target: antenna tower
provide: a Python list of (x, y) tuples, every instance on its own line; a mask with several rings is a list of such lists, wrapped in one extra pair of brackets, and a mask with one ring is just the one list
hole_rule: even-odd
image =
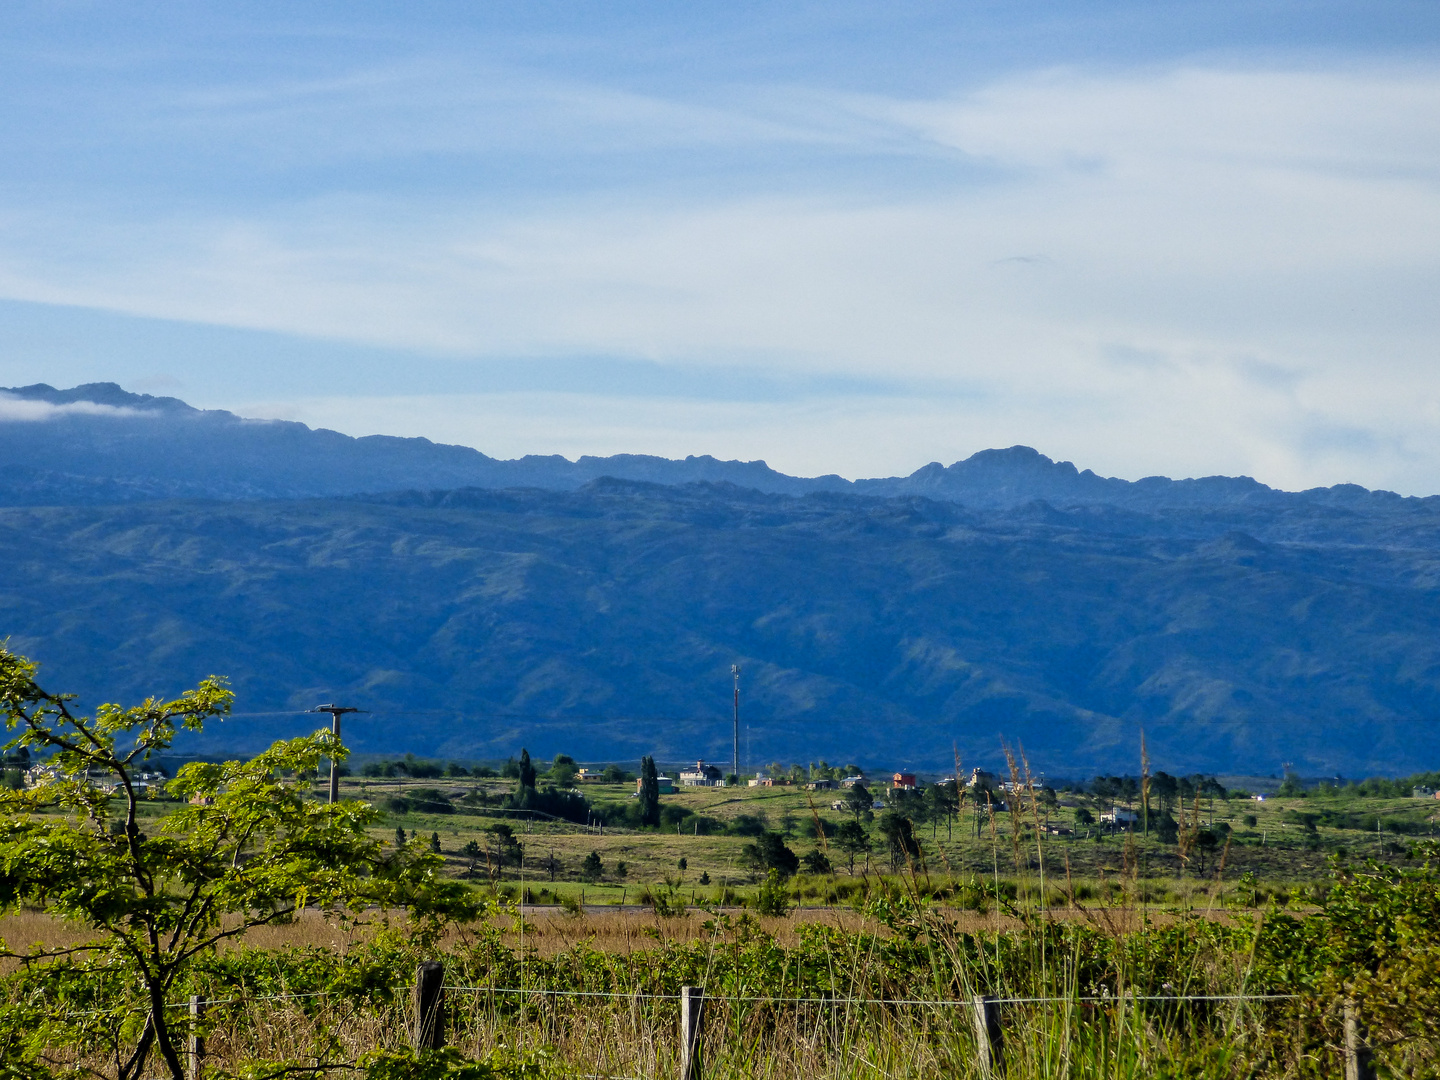
[(738, 665), (732, 665), (731, 669), (734, 685), (734, 719), (732, 761), (732, 773), (738, 780), (739, 776), (738, 767), (738, 737), (739, 679), (740, 669)]

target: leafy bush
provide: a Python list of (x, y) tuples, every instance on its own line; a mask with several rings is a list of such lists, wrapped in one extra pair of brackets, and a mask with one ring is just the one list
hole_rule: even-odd
[(516, 1052), (500, 1049), (481, 1061), (469, 1060), (456, 1048), (449, 1047), (436, 1051), (374, 1051), (361, 1058), (359, 1065), (364, 1080), (545, 1080), (563, 1075), (550, 1053), (543, 1051)]
[(533, 811), (581, 824), (588, 823), (593, 811), (587, 799), (577, 791), (547, 787), (538, 788), (522, 786), (506, 800), (510, 808)]
[(756, 910), (759, 914), (769, 916), (784, 916), (789, 913), (791, 901), (782, 876), (776, 869), (771, 869), (760, 886), (756, 900)]
[(780, 833), (769, 831), (762, 834), (755, 843), (745, 844), (742, 849), (742, 857), (755, 873), (762, 874), (777, 873), (783, 877), (788, 877), (796, 873), (799, 867), (799, 858), (785, 843)]
[(833, 868), (827, 855), (821, 849), (815, 849), (803, 856), (801, 861), (806, 873), (819, 876), (832, 874)]
[(741, 814), (732, 819), (727, 829), (728, 834), (737, 836), (756, 837), (762, 836), (768, 831), (768, 821), (761, 815), (755, 815)]
[(813, 816), (806, 820), (802, 829), (802, 833), (805, 837), (818, 840), (822, 837), (829, 838), (835, 835), (837, 828), (835, 823), (826, 819)]
[(387, 800), (386, 808), (393, 813), (405, 813), (412, 812), (438, 814), (450, 814), (454, 812), (454, 806), (446, 794), (438, 789), (421, 787), (408, 790), (403, 796), (395, 796)]

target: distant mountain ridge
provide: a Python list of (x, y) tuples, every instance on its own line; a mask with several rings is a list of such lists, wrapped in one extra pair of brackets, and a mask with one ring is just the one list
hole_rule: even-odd
[(975, 510), (918, 496), (769, 495), (727, 484), (660, 485), (602, 478), (574, 491), (466, 489), (304, 500), (144, 501), (102, 506), (0, 508), (0, 636), (43, 663), (45, 684), (80, 693), (82, 706), (173, 693), (212, 671), (229, 676), (238, 694), (237, 716), (181, 743), (189, 751), (248, 752), (316, 725), (302, 710), (335, 699), (369, 710), (347, 727), (354, 750), (476, 759), (567, 752), (584, 760), (729, 758), (730, 663), (742, 665), (742, 743), (759, 763), (830, 758), (879, 768), (951, 769), (956, 748), (966, 763), (999, 767), (1002, 738), (1052, 777), (1137, 770), (1141, 728), (1156, 769), (1271, 772), (1289, 760), (1306, 775), (1406, 774), (1436, 765), (1440, 682), (1440, 516), (1422, 511), (1419, 525), (1324, 507), (1279, 514), (1264, 506), (1150, 514), (1107, 508)]
[[(762, 462), (723, 461), (707, 455), (675, 460), (647, 455), (584, 456), (573, 462), (558, 455), (499, 460), (472, 448), (391, 436), (352, 437), (290, 421), (246, 419), (224, 410), (197, 410), (179, 399), (131, 393), (113, 383), (93, 383), (62, 390), (44, 384), (0, 389), (0, 505), (83, 505), (171, 498), (302, 498), (412, 490), (536, 488), (571, 491), (602, 477), (670, 485), (701, 482), (726, 483), (771, 494), (838, 492), (887, 497), (915, 495), (986, 509), (1002, 509), (1042, 500), (1057, 506), (1110, 505), (1145, 511), (1237, 505), (1312, 503), (1380, 511), (1423, 501), (1345, 484), (1296, 493), (1278, 491), (1245, 476), (1177, 480), (1153, 476), (1133, 482), (1100, 476), (1022, 446), (982, 451), (948, 466), (932, 462), (908, 476), (853, 480), (834, 475), (806, 478), (782, 474)], [(4, 411), (6, 401), (53, 406), (44, 418), (13, 418)], [(104, 407), (78, 411), (80, 404)]]
[(743, 667), (742, 715), (757, 762), (825, 757), (877, 767), (952, 768), (956, 749), (967, 764), (997, 765), (1003, 738), (1054, 777), (1137, 770), (1141, 728), (1156, 769), (1270, 772), (1289, 761), (1308, 775), (1402, 774), (1440, 766), (1440, 500), (1339, 486), (1291, 494), (1244, 478), (1113, 480), (1017, 446), (887, 479), (790, 478), (761, 463), (648, 457), (498, 459), (423, 439), (355, 438), (294, 423), (250, 420), (98, 384), (0, 392), (0, 639), (42, 663), (45, 684), (80, 694), (83, 706), (179, 691), (210, 672), (230, 677), (240, 699), (236, 717), (182, 743), (190, 751), (247, 752), (315, 725), (303, 709), (337, 699), (369, 710), (347, 729), (354, 750), (474, 758), (564, 752), (588, 759), (727, 759), (730, 745), (730, 664)]

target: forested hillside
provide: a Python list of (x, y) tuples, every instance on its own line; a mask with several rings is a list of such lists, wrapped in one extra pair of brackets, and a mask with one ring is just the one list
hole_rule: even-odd
[(45, 663), (48, 682), (81, 690), (88, 704), (177, 689), (212, 671), (232, 677), (240, 713), (191, 749), (249, 749), (316, 723), (295, 711), (334, 698), (370, 710), (347, 728), (357, 749), (475, 758), (561, 751), (583, 758), (729, 758), (730, 664), (743, 666), (742, 751), (756, 761), (820, 758), (944, 769), (956, 744), (965, 762), (996, 763), (1000, 738), (1022, 744), (1034, 765), (1059, 776), (1138, 768), (1141, 724), (1157, 769), (1275, 772), (1287, 761), (1304, 773), (1401, 773), (1433, 766), (1440, 698), (1435, 512), (1428, 502), (1392, 500), (1383, 514), (1298, 502), (1142, 512), (1102, 506), (979, 509), (917, 497), (765, 494), (728, 485), (661, 486), (602, 479), (573, 492), (465, 490), (312, 500), (180, 501), (0, 510), (0, 621), (14, 648)]

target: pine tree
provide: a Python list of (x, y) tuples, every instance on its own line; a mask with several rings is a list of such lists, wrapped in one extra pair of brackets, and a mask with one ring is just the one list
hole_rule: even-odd
[(521, 789), (529, 788), (534, 789), (536, 785), (536, 772), (527, 749), (522, 749), (518, 765), (518, 773), (519, 785)]
[(441, 850), (441, 846), (440, 839), (437, 832), (432, 832), (432, 835), (430, 839), (430, 850), (434, 853), (438, 854)]
[(641, 762), (641, 770), (640, 785), (638, 795), (641, 826), (659, 826), (660, 819), (658, 773), (652, 756), (644, 756)]

